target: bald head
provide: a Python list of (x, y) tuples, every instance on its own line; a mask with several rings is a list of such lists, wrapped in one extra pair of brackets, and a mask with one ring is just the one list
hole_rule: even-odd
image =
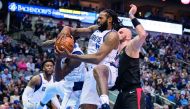
[(129, 40), (131, 40), (132, 36), (132, 34), (130, 30), (126, 28), (122, 28), (121, 29), (120, 28), (118, 32), (120, 40), (120, 41)]

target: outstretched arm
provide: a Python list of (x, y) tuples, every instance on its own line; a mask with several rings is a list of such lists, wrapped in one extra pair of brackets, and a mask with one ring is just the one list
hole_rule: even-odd
[(94, 25), (90, 26), (86, 28), (74, 28), (67, 26), (64, 27), (60, 33), (60, 35), (67, 34), (65, 35), (70, 35), (72, 32), (72, 34), (79, 33), (89, 33), (94, 31), (98, 29), (98, 25)]
[(55, 44), (56, 38), (53, 39), (44, 41), (45, 42), (41, 42), (43, 43), (40, 45), (44, 47), (53, 46), (54, 42)]
[(131, 44), (135, 50), (140, 50), (141, 47), (145, 41), (146, 38), (148, 34), (146, 32), (143, 27), (140, 23), (141, 22), (137, 22), (139, 21), (134, 17), (136, 16), (134, 16), (137, 11), (137, 7), (136, 6), (132, 4), (133, 5), (130, 5), (131, 8), (129, 12), (129, 16), (136, 30), (136, 31), (138, 34), (133, 40), (132, 38)]

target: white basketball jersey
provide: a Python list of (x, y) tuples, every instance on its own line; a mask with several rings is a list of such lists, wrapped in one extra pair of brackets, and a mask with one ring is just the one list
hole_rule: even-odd
[[(104, 42), (104, 39), (109, 33), (110, 32), (115, 30), (106, 30), (102, 32), (98, 30), (96, 30), (90, 37), (88, 45), (87, 53), (89, 54), (93, 54), (97, 52), (98, 52), (98, 51), (100, 47)], [(112, 63), (116, 60), (114, 60), (116, 56), (117, 52), (117, 50), (113, 50), (99, 63), (102, 64)], [(91, 63), (90, 66), (92, 65)]]
[(53, 76), (51, 76), (51, 79), (48, 83), (48, 81), (44, 79), (43, 73), (42, 72), (39, 76), (41, 77), (41, 85), (38, 89), (37, 87), (37, 91), (36, 88), (33, 94), (32, 93), (31, 99), (28, 100), (31, 101), (33, 103), (39, 103), (44, 95), (45, 89), (46, 91), (46, 86), (47, 88), (48, 84), (55, 82), (53, 80)]
[[(64, 79), (67, 81), (71, 81), (75, 82), (80, 81), (84, 81), (84, 76), (87, 71), (85, 66), (84, 62), (81, 62), (80, 66), (76, 68), (70, 73), (66, 76), (65, 77)], [(83, 54), (83, 53), (78, 44), (79, 43), (75, 43), (73, 52), (71, 53), (76, 54), (78, 51), (78, 53)]]

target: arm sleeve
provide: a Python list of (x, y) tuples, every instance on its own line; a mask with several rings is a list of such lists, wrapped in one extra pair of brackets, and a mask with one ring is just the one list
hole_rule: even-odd
[(35, 104), (29, 101), (29, 99), (32, 95), (34, 93), (34, 89), (28, 86), (27, 86), (24, 91), (22, 96), (22, 100), (24, 108), (29, 109), (36, 106), (35, 105)]

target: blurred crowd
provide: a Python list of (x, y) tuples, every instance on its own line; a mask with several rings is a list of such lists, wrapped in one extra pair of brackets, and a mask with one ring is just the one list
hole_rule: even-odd
[[(37, 17), (37, 18), (33, 24), (32, 23), (31, 18), (29, 15), (25, 15), (22, 20), (21, 25), (22, 25), (20, 29), (20, 38), (15, 38), (14, 40), (14, 33), (10, 34), (6, 32), (6, 26), (2, 20), (0, 20), (0, 109), (2, 108), (11, 109), (22, 109), (21, 96), (23, 92), (23, 90), (32, 76), (40, 73), (41, 71), (41, 64), (44, 60), (49, 59), (54, 59), (54, 51), (52, 47), (48, 48), (43, 48), (40, 46), (40, 42), (48, 40), (53, 38), (57, 36), (57, 35), (63, 27), (65, 25), (73, 26), (72, 23), (74, 21), (68, 20), (68, 24), (64, 24), (64, 21), (60, 21), (56, 23), (55, 23), (53, 19), (50, 18), (48, 21), (44, 22), (43, 18), (41, 16)], [(80, 22), (77, 22), (75, 26), (80, 27)], [(34, 27), (34, 29), (32, 29), (32, 24)], [(15, 35), (18, 37), (18, 34)], [(37, 41), (36, 43), (36, 39), (37, 37)], [(33, 37), (28, 37), (31, 36)]]
[[(147, 100), (148, 108), (146, 109), (153, 109), (153, 105), (150, 101), (154, 100), (158, 103), (162, 105), (163, 104), (167, 104), (167, 106), (171, 106), (171, 103), (164, 101), (161, 100), (158, 95), (159, 95), (166, 98), (176, 104), (175, 108), (180, 107), (186, 108), (189, 109), (188, 106), (190, 106), (190, 74), (189, 76), (190, 70), (189, 64), (190, 60), (190, 38), (189, 36), (181, 35), (183, 36), (169, 34), (157, 33), (150, 32), (148, 37), (147, 37), (145, 45), (144, 43), (144, 48), (146, 52), (144, 52), (144, 61), (142, 61), (141, 71), (142, 75), (142, 80), (144, 84), (144, 92), (145, 92), (147, 96)], [(154, 99), (150, 96), (155, 96), (156, 99)]]
[(26, 86), (28, 81), (32, 75), (38, 74), (41, 70), (41, 62), (47, 58), (53, 58), (51, 54), (53, 52), (51, 51), (43, 51), (42, 48), (35, 43), (31, 40), (27, 42), (27, 37), (17, 40), (13, 39), (13, 37), (5, 32), (6, 31), (3, 22), (0, 22), (1, 26), (0, 35), (0, 103), (1, 107), (0, 108), (13, 109), (22, 109), (21, 96), (23, 92), (23, 90)]

